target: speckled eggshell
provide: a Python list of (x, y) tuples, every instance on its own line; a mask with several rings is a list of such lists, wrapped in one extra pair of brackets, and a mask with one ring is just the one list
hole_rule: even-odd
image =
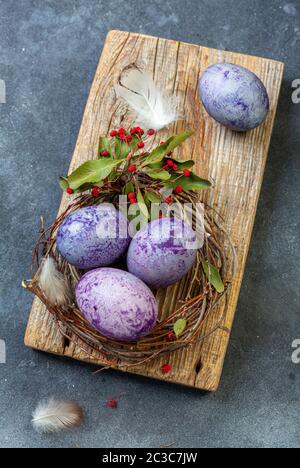
[(94, 327), (104, 336), (123, 341), (136, 340), (148, 334), (155, 325), (157, 320), (158, 312), (157, 302), (151, 290), (140, 280), (128, 272), (112, 268), (100, 268), (86, 273), (80, 280), (76, 288), (76, 298), (77, 304), (82, 313), (91, 324)]
[(132, 240), (129, 247), (127, 257), (127, 265), (129, 271), (150, 286), (157, 288), (166, 287), (177, 282), (186, 275), (193, 265), (195, 261), (197, 253), (197, 248), (189, 248), (196, 238), (196, 234), (188, 224), (184, 224), (180, 219), (161, 218), (148, 224), (137, 233)]
[(56, 240), (58, 249), (62, 256), (71, 264), (81, 269), (88, 269), (110, 265), (118, 259), (126, 250), (130, 241), (128, 233), (128, 223), (125, 217), (111, 205), (107, 204), (101, 204), (81, 208), (75, 211), (68, 216), (59, 227)]
[(228, 63), (218, 63), (207, 68), (204, 72), (199, 81), (199, 89), (202, 102), (208, 114), (220, 123), (233, 130), (238, 131), (246, 131), (255, 128), (261, 124), (265, 119), (269, 110), (269, 101), (268, 94), (264, 85), (260, 79), (253, 73), (249, 70), (243, 67)]

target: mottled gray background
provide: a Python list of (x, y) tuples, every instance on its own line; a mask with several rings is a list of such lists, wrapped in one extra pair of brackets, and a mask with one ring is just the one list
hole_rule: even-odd
[[(299, 56), (300, 46), (300, 0), (289, 3), (278, 0), (183, 0), (166, 1), (2, 0), (0, 4), (0, 79), (6, 80), (7, 104), (0, 104), (1, 210), (1, 261), (0, 338), (5, 339), (7, 347), (7, 365), (0, 364), (0, 447), (155, 447), (171, 443), (176, 447), (221, 447), (225, 446), (300, 447), (299, 429), (300, 365), (291, 363), (292, 341), (299, 337), (299, 286), (300, 264), (299, 244), (300, 106), (291, 102), (291, 82), (300, 76)], [(111, 29), (123, 29), (278, 59), (286, 63), (285, 77), (244, 281), (220, 390), (212, 395), (111, 371), (92, 376), (93, 367), (35, 352), (23, 346), (23, 337), (32, 297), (20, 288), (21, 278), (28, 276), (28, 265), (41, 213), (50, 222), (55, 217), (61, 195), (56, 178), (68, 168), (91, 83), (106, 34)], [(50, 437), (34, 434), (30, 424), (30, 414), (39, 399), (51, 395), (78, 400), (86, 411), (85, 425), (74, 432)], [(106, 409), (105, 400), (125, 392), (117, 410)]]

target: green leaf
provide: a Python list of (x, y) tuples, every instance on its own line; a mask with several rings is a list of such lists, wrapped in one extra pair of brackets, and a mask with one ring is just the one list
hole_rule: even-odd
[(138, 190), (137, 195), (137, 199), (138, 205), (142, 214), (148, 219), (149, 218), (149, 214), (148, 209), (145, 202), (142, 194), (140, 190)]
[(200, 177), (194, 174), (190, 174), (192, 175), (188, 177), (183, 176), (177, 179), (175, 183), (172, 185), (181, 185), (185, 191), (190, 190), (197, 190), (206, 189), (211, 187), (211, 183), (208, 180), (200, 178)]
[(202, 263), (203, 269), (209, 281), (213, 286), (216, 290), (216, 291), (220, 293), (224, 292), (225, 288), (219, 272), (216, 267), (210, 264), (209, 262), (202, 260)]
[(114, 147), (115, 155), (116, 159), (125, 159), (131, 150), (130, 145), (122, 141), (119, 139), (117, 139)]
[(100, 137), (99, 141), (98, 150), (98, 156), (99, 158), (101, 156), (101, 152), (106, 151), (108, 151), (111, 156), (112, 154), (111, 147), (109, 142), (109, 138), (105, 137)]
[(175, 163), (177, 163), (179, 169), (180, 170), (189, 169), (194, 166), (195, 162), (196, 161), (190, 160), (182, 161), (176, 161), (175, 159)]
[(194, 132), (192, 131), (186, 131), (176, 135), (175, 135), (169, 143), (167, 147), (167, 151), (166, 152), (167, 154), (173, 151), (176, 147), (180, 145), (187, 139), (191, 137), (191, 134), (192, 136)]
[(163, 165), (163, 162), (162, 161), (157, 163), (151, 164), (149, 164), (146, 166), (152, 169), (162, 169)]
[(160, 145), (153, 150), (145, 160), (142, 165), (143, 166), (155, 164), (161, 162), (167, 153), (168, 152), (167, 150), (172, 141), (174, 137), (175, 136), (171, 136), (165, 143)]
[(160, 146), (154, 149), (145, 160), (141, 166), (143, 166), (142, 167), (147, 165), (159, 163), (164, 157), (166, 153), (165, 152), (165, 148), (163, 148), (163, 145), (160, 145)]
[(59, 184), (62, 189), (62, 190), (66, 190), (69, 186), (68, 178), (66, 177), (59, 177)]
[(177, 338), (182, 334), (186, 327), (187, 323), (188, 322), (184, 319), (179, 319), (174, 323), (173, 328), (174, 332)]
[(124, 193), (127, 195), (132, 192), (134, 192), (134, 186), (132, 182), (131, 181), (127, 183), (124, 188)]
[(97, 182), (91, 183), (86, 183), (82, 185), (78, 188), (73, 191), (76, 193), (82, 193), (91, 189), (95, 186), (97, 186), (101, 187), (103, 184), (102, 180)]
[(89, 182), (93, 183), (104, 179), (109, 176), (113, 168), (120, 164), (123, 161), (119, 161), (105, 158), (100, 160), (91, 160), (84, 163), (78, 168), (68, 177), (69, 185), (74, 190), (78, 188), (82, 185)]
[(154, 179), (157, 179), (165, 181), (169, 180), (171, 178), (171, 174), (168, 172), (164, 170), (158, 171), (154, 171), (150, 170), (152, 171), (147, 171), (146, 174), (150, 177)]
[(150, 190), (146, 192), (145, 197), (146, 198), (152, 203), (161, 203), (161, 197), (155, 192)]

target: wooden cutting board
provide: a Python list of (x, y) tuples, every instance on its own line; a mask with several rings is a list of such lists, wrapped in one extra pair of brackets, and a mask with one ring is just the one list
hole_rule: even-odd
[[(214, 181), (214, 189), (205, 193), (205, 198), (222, 216), (237, 250), (237, 270), (226, 306), (224, 325), (204, 341), (174, 353), (169, 357), (163, 357), (135, 369), (138, 374), (215, 392), (218, 387), (236, 308), (251, 236), (276, 110), (283, 73), (284, 65), (276, 61), (224, 51), (216, 50), (200, 46), (132, 33), (112, 30), (107, 36), (88, 99), (70, 168), (72, 171), (83, 162), (96, 157), (99, 135), (105, 135), (111, 130), (129, 122), (123, 103), (117, 100), (113, 88), (122, 70), (132, 62), (151, 72), (156, 82), (168, 92), (177, 94), (186, 111), (185, 121), (176, 123), (173, 127), (159, 135), (160, 139), (188, 128), (196, 130), (194, 137), (182, 147), (180, 156), (195, 159), (197, 173)], [(266, 86), (270, 99), (270, 112), (264, 124), (255, 130), (241, 134), (235, 133), (221, 126), (208, 116), (199, 100), (197, 87), (199, 75), (210, 65), (222, 61), (230, 62), (247, 67), (258, 75)], [(30, 314), (24, 343), (32, 348), (97, 364), (103, 364), (91, 350), (74, 344), (61, 336), (53, 319), (39, 300), (35, 298)], [(208, 320), (204, 333), (212, 329), (220, 319), (225, 305), (221, 305)], [(176, 301), (177, 286), (168, 289), (163, 307), (172, 307)], [(162, 374), (161, 367), (167, 360), (172, 366), (172, 371), (166, 375)], [(60, 211), (65, 208), (70, 198), (63, 195)]]

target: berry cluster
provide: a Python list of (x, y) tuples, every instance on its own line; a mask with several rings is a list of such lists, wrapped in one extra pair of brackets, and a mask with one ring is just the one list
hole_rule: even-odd
[[(145, 131), (140, 127), (132, 127), (128, 133), (122, 126), (119, 130), (114, 130), (110, 132), (110, 137), (115, 137), (121, 140), (129, 143), (132, 141), (133, 137), (137, 137), (142, 138), (145, 133)], [(147, 131), (147, 135), (150, 136), (154, 135), (156, 133), (154, 129), (150, 129)], [(139, 146), (140, 148), (144, 147), (144, 145), (143, 146)], [(144, 142), (139, 142), (142, 143)]]
[(137, 202), (136, 193), (134, 192), (130, 192), (128, 195), (128, 199), (131, 205), (132, 204), (136, 204)]

